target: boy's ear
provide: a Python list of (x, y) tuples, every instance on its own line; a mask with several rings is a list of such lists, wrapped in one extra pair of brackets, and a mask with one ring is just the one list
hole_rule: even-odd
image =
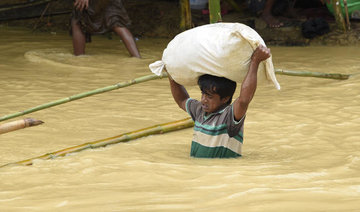
[(228, 102), (230, 98), (230, 96), (228, 96), (221, 99), (222, 104), (224, 104)]

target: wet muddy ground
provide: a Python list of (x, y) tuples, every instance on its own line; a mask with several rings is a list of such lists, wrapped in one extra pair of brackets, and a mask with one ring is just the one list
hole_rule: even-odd
[[(222, 17), (224, 22), (238, 22), (243, 23), (252, 27), (262, 36), (266, 43), (271, 45), (294, 46), (319, 45), (358, 45), (360, 38), (360, 20), (351, 20), (351, 30), (344, 32), (337, 29), (335, 22), (332, 16), (327, 10), (325, 6), (316, 8), (295, 8), (297, 15), (292, 14), (290, 19), (288, 15), (280, 17), (285, 26), (278, 28), (269, 28), (263, 20), (257, 16), (250, 13), (243, 1), (237, 1), (239, 6), (238, 11), (228, 5), (224, 5)], [(127, 1), (126, 5), (128, 13), (132, 21), (131, 31), (136, 38), (149, 37), (172, 38), (180, 32), (179, 25), (180, 16), (179, 1), (175, 0), (168, 1), (162, 0), (138, 0), (136, 1)], [(62, 31), (67, 31), (69, 27), (70, 12), (72, 8), (72, 0), (66, 0), (64, 1), (53, 1), (47, 8), (37, 8), (39, 14), (44, 14), (43, 17), (22, 18), (21, 20), (11, 20), (1, 21), (0, 25), (13, 26), (24, 26), (34, 31), (47, 31), (53, 34)], [(310, 39), (303, 36), (302, 29), (302, 24), (308, 20), (313, 19), (321, 16), (328, 24), (330, 31), (320, 36), (316, 36)], [(209, 18), (205, 11), (201, 10), (192, 10), (192, 19), (194, 27), (208, 23)], [(114, 35), (111, 33), (104, 35), (111, 39)], [(29, 15), (29, 10), (25, 12)], [(48, 13), (53, 15), (47, 16)]]

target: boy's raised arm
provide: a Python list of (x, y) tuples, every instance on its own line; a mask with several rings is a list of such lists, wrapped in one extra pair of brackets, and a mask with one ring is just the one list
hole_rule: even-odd
[(256, 90), (257, 84), (257, 75), (258, 67), (261, 61), (265, 60), (270, 57), (271, 53), (270, 54), (270, 49), (261, 45), (257, 48), (256, 48), (252, 56), (251, 55), (251, 60), (249, 69), (242, 83), (239, 97), (236, 99), (233, 105), (234, 112), (234, 116), (235, 120), (239, 121), (245, 114), (250, 103), (253, 97)]
[(186, 112), (186, 101), (189, 97), (189, 96), (185, 88), (184, 87), (173, 80), (169, 74), (168, 76), (170, 84), (171, 91), (174, 99), (178, 106)]

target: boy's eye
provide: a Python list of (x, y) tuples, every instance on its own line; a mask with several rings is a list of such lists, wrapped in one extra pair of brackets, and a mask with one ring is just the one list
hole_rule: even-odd
[(203, 91), (201, 92), (202, 94), (203, 95), (207, 98), (212, 99), (214, 95), (205, 91), (206, 92)]

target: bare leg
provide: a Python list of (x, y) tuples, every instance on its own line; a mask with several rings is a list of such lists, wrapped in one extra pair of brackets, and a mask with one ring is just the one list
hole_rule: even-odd
[(127, 28), (123, 27), (115, 27), (113, 28), (114, 32), (118, 34), (122, 40), (124, 42), (125, 46), (129, 52), (132, 57), (136, 57), (141, 58), (140, 54), (137, 47), (134, 39), (132, 34)]
[(74, 53), (75, 56), (81, 55), (85, 54), (85, 35), (81, 30), (80, 26), (77, 21), (73, 19), (71, 22), (72, 28), (72, 37)]
[(281, 22), (272, 15), (271, 11), (272, 7), (274, 4), (275, 0), (267, 0), (265, 6), (264, 10), (263, 11), (261, 16), (263, 20), (267, 23), (269, 27), (274, 28), (280, 27), (283, 26), (283, 23)]

